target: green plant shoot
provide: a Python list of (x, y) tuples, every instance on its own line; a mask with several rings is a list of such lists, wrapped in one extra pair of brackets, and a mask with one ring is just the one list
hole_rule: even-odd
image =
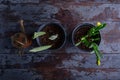
[(57, 39), (58, 35), (59, 34), (56, 34), (49, 37), (50, 40), (53, 40)]
[(102, 58), (102, 54), (100, 52), (98, 48), (98, 45), (96, 43), (92, 43), (90, 47), (93, 48), (94, 51), (96, 55), (96, 61), (97, 65), (100, 65), (100, 59)]
[(46, 34), (46, 32), (35, 32), (33, 38), (34, 39), (38, 37)]
[[(36, 52), (46, 50), (52, 47), (52, 45), (44, 45), (46, 46), (37, 47), (30, 50), (30, 52)], [(38, 37), (42, 36), (46, 34), (46, 32), (35, 32), (33, 38), (34, 39)], [(59, 34), (56, 34), (51, 36), (47, 39), (53, 40), (57, 39), (58, 35)]]
[[(36, 52), (46, 50), (52, 47), (52, 45), (44, 45), (46, 46), (37, 47), (30, 50), (28, 51), (31, 52)], [(46, 34), (46, 32), (35, 32), (33, 38), (34, 39), (38, 37), (42, 36)]]
[(30, 52), (36, 52), (46, 50), (52, 47), (52, 45), (47, 45), (45, 46), (37, 47), (30, 50)]
[[(85, 44), (85, 46), (93, 49), (96, 55), (96, 64), (99, 65), (101, 64), (100, 61), (102, 57), (102, 55), (99, 50), (98, 47), (98, 45), (93, 41), (96, 41), (100, 39), (101, 38), (93, 38), (91, 37), (96, 35), (100, 33), (98, 32), (106, 26), (106, 23), (101, 24), (99, 21), (96, 26), (91, 28), (86, 35), (81, 38), (79, 42), (75, 44), (75, 46), (79, 46), (81, 43)], [(88, 42), (87, 38), (90, 37), (92, 38), (90, 42), (89, 40)]]
[(99, 25), (98, 25), (94, 27), (93, 27), (89, 30), (87, 35), (92, 36), (94, 36), (100, 33), (98, 32), (106, 26), (106, 23), (104, 23)]

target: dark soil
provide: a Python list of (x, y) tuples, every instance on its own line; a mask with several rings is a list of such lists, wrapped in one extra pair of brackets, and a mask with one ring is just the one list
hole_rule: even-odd
[(24, 33), (17, 33), (13, 36), (12, 37), (12, 43), (14, 47), (19, 48), (26, 48), (30, 46), (32, 42)]
[[(63, 44), (65, 39), (65, 35), (63, 30), (59, 25), (55, 24), (49, 24), (45, 26), (41, 31), (43, 31), (47, 33), (39, 38), (40, 40), (40, 44), (43, 45), (51, 45), (53, 46), (49, 49), (56, 49), (60, 48)], [(58, 34), (58, 37), (54, 40), (50, 40), (49, 37), (53, 36), (51, 35), (55, 35)]]
[[(82, 26), (81, 26), (77, 29), (76, 30), (74, 36), (74, 42), (75, 44), (79, 42), (83, 36), (85, 36), (89, 30), (94, 26), (90, 25), (84, 25)], [(91, 51), (94, 50), (90, 48), (85, 46), (86, 45), (82, 43), (77, 47), (80, 49), (86, 51)], [(92, 40), (90, 39), (99, 38), (101, 39), (100, 34), (100, 33), (96, 35), (88, 38), (87, 40), (90, 42)], [(97, 40), (99, 41), (94, 41), (95, 43), (99, 45), (101, 40)]]

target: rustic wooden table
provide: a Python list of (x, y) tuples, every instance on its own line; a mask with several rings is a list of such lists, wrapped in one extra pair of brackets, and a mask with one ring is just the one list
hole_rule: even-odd
[[(120, 71), (120, 33), (120, 0), (0, 0), (0, 80), (120, 80), (120, 75), (119, 77)], [(25, 20), (25, 27), (27, 34), (31, 34), (39, 28), (39, 26), (45, 23), (50, 22), (57, 22), (57, 21), (61, 22), (64, 26), (67, 32), (67, 41), (64, 48), (63, 48), (58, 51), (34, 53), (29, 53), (28, 50), (37, 45), (36, 41), (33, 41), (33, 43), (31, 47), (27, 49), (25, 49), (25, 55), (21, 57), (17, 54), (17, 49), (12, 46), (10, 38), (13, 34), (20, 31), (19, 26), (20, 26), (18, 22), (21, 18)], [(94, 54), (92, 55), (88, 53), (82, 52), (74, 47), (71, 42), (70, 39), (71, 33), (74, 28), (79, 24), (88, 23), (96, 24), (97, 21), (103, 22), (107, 22), (107, 27), (102, 30), (101, 29), (102, 40), (99, 47), (101, 52), (103, 52), (104, 56), (101, 61), (101, 66), (97, 66), (95, 63), (95, 56)]]

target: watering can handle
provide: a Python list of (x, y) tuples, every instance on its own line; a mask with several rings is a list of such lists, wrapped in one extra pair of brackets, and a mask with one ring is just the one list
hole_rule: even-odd
[(25, 33), (24, 25), (24, 21), (22, 20), (20, 20), (20, 24), (21, 32)]

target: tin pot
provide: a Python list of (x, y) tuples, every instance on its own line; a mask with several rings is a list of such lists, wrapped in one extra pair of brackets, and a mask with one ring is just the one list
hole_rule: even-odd
[[(75, 47), (75, 44), (79, 42), (83, 36), (87, 35), (87, 33), (92, 27), (96, 27), (92, 24), (87, 23), (80, 25), (79, 25), (73, 30), (72, 35), (72, 42)], [(94, 49), (92, 49), (88, 47), (85, 47), (87, 46), (83, 43), (82, 43), (78, 46), (77, 47), (78, 49), (89, 52), (93, 50)], [(94, 39), (95, 38), (100, 38), (100, 39), (94, 42), (98, 45), (99, 45), (101, 41), (101, 38), (100, 31), (99, 34), (95, 35), (95, 36), (87, 38), (89, 42), (92, 37)]]
[[(39, 46), (52, 45), (52, 47), (48, 49), (51, 50), (55, 50), (59, 49), (63, 47), (66, 41), (66, 33), (64, 28), (63, 25), (62, 25), (59, 23), (46, 23), (48, 24), (44, 24), (39, 27), (38, 32), (41, 31), (47, 32), (46, 33), (46, 34), (40, 37), (36, 38), (37, 42)], [(58, 35), (58, 37), (54, 40), (50, 40), (49, 37), (53, 35)]]

